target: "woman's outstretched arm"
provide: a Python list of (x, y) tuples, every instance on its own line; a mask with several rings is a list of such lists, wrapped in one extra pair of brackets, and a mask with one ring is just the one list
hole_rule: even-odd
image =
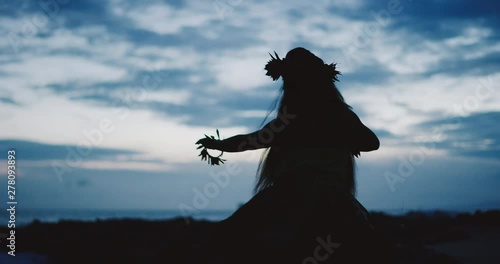
[(232, 137), (222, 140), (215, 140), (207, 138), (201, 139), (196, 144), (201, 144), (208, 148), (220, 150), (226, 152), (240, 152), (244, 151), (270, 147), (273, 142), (275, 142), (276, 138), (280, 132), (284, 130), (286, 124), (279, 118), (275, 118), (269, 122), (261, 129), (254, 132), (248, 134), (244, 134), (236, 135)]
[(238, 135), (222, 140), (217, 143), (217, 149), (222, 151), (229, 152), (240, 152), (244, 151), (270, 147), (276, 139), (280, 132), (284, 130), (286, 124), (282, 122), (280, 118), (275, 118), (269, 122), (261, 129), (251, 133)]

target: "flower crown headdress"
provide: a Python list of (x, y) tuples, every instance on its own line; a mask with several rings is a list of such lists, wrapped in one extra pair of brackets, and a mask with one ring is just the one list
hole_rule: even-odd
[[(264, 68), (267, 72), (266, 71), (266, 75), (271, 77), (275, 81), (279, 79), (279, 77), (283, 77), (288, 62), (286, 58), (281, 59), (278, 54), (274, 51), (274, 57), (270, 52), (269, 54), (271, 58), (267, 63)], [(340, 71), (336, 70), (336, 63), (332, 63), (328, 64), (323, 63), (319, 69), (319, 70), (324, 71), (324, 73), (329, 75), (333, 81), (339, 81), (336, 75), (341, 75)]]
[(266, 74), (268, 76), (269, 76), (275, 81), (279, 79), (279, 77), (283, 75), (284, 67), (284, 60), (279, 58), (278, 54), (275, 51), (274, 53), (276, 57), (274, 57), (270, 52), (269, 54), (271, 58), (265, 66)]

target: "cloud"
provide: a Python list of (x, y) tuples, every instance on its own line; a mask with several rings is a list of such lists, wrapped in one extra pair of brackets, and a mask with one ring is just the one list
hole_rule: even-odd
[[(475, 65), (470, 69), (484, 69), (488, 62), (486, 57), (495, 52), (493, 45), (475, 49), (485, 52), (472, 54), (468, 62), (451, 55), (475, 45), (483, 45), (496, 34), (484, 23), (472, 23), (465, 27), (452, 29), (437, 28), (439, 34), (450, 32), (445, 39), (426, 39), (426, 35), (421, 35), (417, 25), (404, 24), (405, 20), (421, 17), (439, 19), (437, 10), (446, 10), (446, 17), (439, 21), (462, 15), (453, 3), (442, 2), (424, 7), (428, 12), (421, 12), (422, 5), (413, 3), (401, 3), (404, 7), (401, 12), (393, 15), (389, 26), (382, 26), (380, 33), (370, 37), (369, 46), (357, 48), (355, 61), (349, 61), (342, 49), (353, 44), (359, 36), (365, 34), (364, 27), (377, 21), (372, 12), (387, 10), (387, 3), (369, 3), (360, 1), (329, 3), (325, 1), (314, 5), (295, 2), (275, 8), (276, 3), (259, 2), (234, 4), (222, 20), (217, 17), (217, 13), (212, 4), (195, 4), (191, 2), (164, 3), (157, 1), (146, 2), (140, 5), (116, 1), (106, 4), (96, 1), (84, 3), (72, 3), (62, 6), (59, 15), (63, 23), (53, 21), (54, 29), (47, 34), (33, 39), (30, 49), (45, 44), (48, 53), (71, 54), (69, 64), (85, 66), (100, 70), (82, 74), (83, 78), (71, 81), (71, 73), (65, 76), (66, 80), (58, 79), (44, 80), (59, 92), (69, 92), (70, 98), (92, 102), (101, 102), (105, 105), (122, 96), (120, 92), (114, 93), (106, 89), (126, 90), (140, 83), (146, 72), (144, 68), (150, 66), (159, 67), (162, 72), (172, 71), (157, 90), (150, 94), (175, 93), (174, 88), (183, 89), (182, 96), (189, 90), (191, 102), (199, 103), (208, 93), (235, 89), (234, 97), (249, 96), (259, 100), (257, 96), (246, 93), (250, 89), (266, 89), (272, 85), (263, 74), (262, 67), (268, 59), (266, 53), (279, 47), (289, 48), (301, 43), (309, 47), (328, 62), (330, 57), (340, 62), (339, 66), (344, 74), (342, 85), (350, 89), (361, 87), (373, 87), (373, 84), (393, 82), (391, 76), (403, 77), (403, 82), (413, 82), (415, 74), (428, 75), (439, 73), (444, 74), (459, 74), (460, 64)], [(176, 114), (190, 110), (170, 106), (173, 96), (167, 96), (164, 108), (152, 103), (142, 106), (163, 113)], [(222, 98), (212, 98), (221, 106), (204, 109), (215, 116), (240, 106)], [(75, 54), (85, 54), (91, 57), (99, 56), (102, 65), (86, 65), (85, 60)], [(492, 17), (487, 9), (475, 7), (475, 17), (485, 14), (488, 20)], [(267, 104), (260, 104), (249, 107), (256, 111), (267, 111)], [(22, 9), (26, 13), (39, 11), (40, 7), (33, 6)], [(77, 23), (77, 18), (85, 18), (91, 22), (86, 24)], [(23, 63), (11, 65), (18, 69), (31, 66)], [(489, 59), (492, 71), (496, 67), (494, 57)], [(206, 91), (199, 91), (197, 87), (202, 82)], [(83, 80), (89, 81), (86, 85), (80, 84)], [(125, 71), (128, 78), (122, 78)], [(154, 12), (144, 12), (156, 8)], [(155, 18), (154, 14), (164, 14)], [(356, 13), (364, 16), (352, 16)]]
[(419, 124), (418, 128), (428, 131), (432, 131), (442, 139), (435, 143), (436, 148), (445, 149), (449, 154), (470, 157), (472, 158), (500, 160), (500, 136), (498, 132), (500, 128), (500, 112), (484, 112), (482, 113), (475, 113), (464, 117), (460, 116), (450, 117), (442, 119), (433, 120)]
[[(217, 83), (220, 88), (230, 90), (228, 89), (245, 90), (254, 89), (270, 83), (270, 79), (265, 75), (264, 66), (269, 55), (262, 49), (257, 50), (253, 49), (248, 50), (242, 50), (227, 52), (217, 55), (210, 64), (212, 65), (211, 69), (215, 76)], [(260, 54), (257, 56), (254, 54)]]
[[(78, 150), (81, 146), (71, 145), (55, 145), (23, 140), (4, 140), (6, 139), (0, 141), (1, 149), (2, 153), (7, 153), (7, 149), (14, 149), (21, 160), (31, 160), (35, 161), (46, 160), (52, 160), (57, 159), (64, 160), (68, 154), (68, 149)], [(128, 156), (140, 153), (136, 151), (119, 149), (91, 147), (91, 153), (84, 158), (91, 160), (112, 159), (122, 155)]]
[(468, 25), (473, 24), (478, 24), (492, 28), (496, 28), (500, 21), (495, 12), (498, 8), (498, 3), (493, 1), (483, 0), (472, 2), (464, 0), (454, 1), (445, 1), (423, 0), (418, 2), (410, 1), (365, 1), (361, 9), (356, 12), (348, 13), (348, 15), (354, 18), (360, 18), (364, 13), (372, 11), (379, 14), (384, 10), (388, 10), (388, 6), (390, 2), (397, 3), (404, 8), (397, 14), (390, 15), (391, 22), (390, 27), (391, 31), (395, 29), (403, 29), (410, 30), (428, 39), (442, 39), (455, 35), (462, 29)]
[(71, 82), (86, 84), (94, 82), (116, 81), (126, 77), (126, 71), (117, 67), (110, 66), (91, 60), (78, 57), (60, 56), (52, 56), (48, 57), (43, 57), (33, 58), (22, 63), (13, 63), (5, 66), (3, 72), (12, 76), (26, 80), (32, 85), (42, 86), (57, 83), (66, 84)]
[[(3, 153), (7, 153), (7, 150), (14, 150), (17, 162), (22, 165), (18, 175), (25, 177), (30, 177), (33, 175), (26, 175), (24, 170), (50, 168), (49, 175), (62, 181), (69, 175), (74, 175), (76, 171), (86, 170), (90, 169), (108, 171), (121, 170), (168, 171), (174, 168), (171, 164), (167, 164), (164, 160), (150, 156), (152, 155), (135, 150), (131, 150), (100, 147), (93, 145), (89, 142), (80, 143), (77, 145), (61, 145), (51, 144), (22, 140), (0, 140), (0, 149)], [(81, 187), (85, 185), (77, 183), (76, 185)]]
[(125, 10), (118, 8), (113, 9), (116, 15), (124, 15), (133, 21), (138, 28), (154, 32), (161, 35), (166, 34), (173, 34), (178, 33), (182, 30), (187, 27), (195, 28), (206, 24), (210, 22), (210, 20), (214, 19), (214, 16), (202, 9), (197, 9), (195, 5), (191, 8), (183, 8), (179, 9), (164, 3), (159, 2), (154, 4), (142, 6), (137, 6), (131, 10)]
[(0, 97), (0, 103), (15, 105), (17, 105), (17, 104), (12, 98), (6, 97)]

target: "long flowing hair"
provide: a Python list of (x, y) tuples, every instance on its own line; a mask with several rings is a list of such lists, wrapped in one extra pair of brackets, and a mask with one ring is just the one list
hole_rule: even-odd
[[(272, 112), (276, 110), (276, 118), (281, 113), (291, 113), (295, 114), (312, 113), (335, 105), (351, 109), (334, 83), (337, 79), (337, 74), (341, 74), (335, 68), (336, 64), (326, 64), (319, 58), (309, 51), (303, 48), (295, 48), (287, 53), (286, 57), (282, 60), (276, 55), (266, 66), (269, 75), (276, 81), (280, 75), (282, 77), (283, 83), (278, 96), (275, 100), (272, 107), (263, 121), (260, 126), (262, 126)], [(275, 181), (275, 176), (274, 172), (279, 163), (279, 156), (272, 146), (263, 151), (257, 170), (257, 181), (254, 189), (254, 193), (260, 192), (264, 189), (273, 185)], [(355, 164), (354, 155), (351, 153), (349, 161), (346, 165), (349, 173), (348, 178), (348, 184), (352, 194), (355, 194)], [(277, 70), (272, 67), (273, 62)], [(277, 105), (279, 109), (275, 109)]]

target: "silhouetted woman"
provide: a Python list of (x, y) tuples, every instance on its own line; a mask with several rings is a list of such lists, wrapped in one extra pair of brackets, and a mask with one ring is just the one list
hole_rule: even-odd
[(288, 52), (285, 58), (280, 59), (276, 53), (265, 67), (267, 74), (275, 80), (283, 79), (282, 93), (276, 117), (259, 130), (249, 134), (237, 135), (224, 140), (202, 139), (196, 142), (208, 148), (229, 152), (238, 152), (266, 148), (258, 169), (258, 179), (255, 188), (256, 195), (227, 219), (220, 222), (213, 241), (214, 246), (224, 258), (218, 261), (230, 263), (355, 263), (367, 257), (373, 260), (381, 254), (367, 211), (355, 198), (354, 158), (362, 151), (371, 151), (379, 149), (379, 140), (373, 132), (365, 126), (346, 103), (334, 83), (337, 79), (336, 64), (327, 64), (308, 50), (299, 47)]

